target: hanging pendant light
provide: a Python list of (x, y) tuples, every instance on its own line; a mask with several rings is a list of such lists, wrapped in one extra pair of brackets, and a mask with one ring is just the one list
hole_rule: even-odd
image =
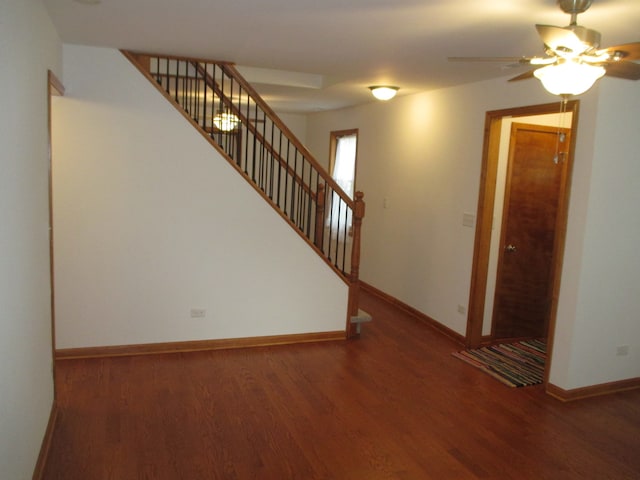
[(234, 131), (240, 122), (239, 118), (235, 115), (231, 113), (227, 112), (223, 112), (216, 114), (213, 118), (213, 123), (216, 128), (224, 132)]

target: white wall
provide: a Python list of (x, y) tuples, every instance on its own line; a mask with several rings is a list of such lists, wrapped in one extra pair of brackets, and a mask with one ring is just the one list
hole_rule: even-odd
[(61, 77), (61, 43), (41, 1), (3, 0), (0, 7), (0, 122), (0, 290), (0, 477), (15, 480), (31, 478), (53, 402), (48, 221), (48, 138), (47, 115), (47, 70), (51, 69)]
[[(357, 188), (364, 191), (367, 211), (363, 224), (361, 278), (464, 336), (467, 316), (458, 313), (457, 305), (468, 306), (475, 229), (461, 226), (464, 211), (476, 214), (486, 111), (559, 101), (546, 93), (536, 80), (508, 83), (503, 78), (480, 83), (397, 98), (387, 103), (373, 103), (353, 108), (309, 115), (307, 141), (311, 150), (322, 160), (328, 158), (329, 131), (350, 128), (360, 128)], [(567, 236), (550, 382), (567, 389), (640, 376), (638, 319), (640, 272), (632, 246), (639, 242), (638, 215), (633, 212), (638, 203), (638, 179), (637, 84), (605, 77), (601, 86), (580, 97), (581, 101)], [(614, 345), (629, 344), (630, 355), (616, 358)], [(382, 208), (385, 197), (389, 208)]]
[[(54, 222), (56, 273), (56, 331), (58, 348), (137, 344), (345, 330), (348, 287), (119, 52), (115, 50), (64, 45), (64, 63), (67, 94), (54, 104)], [(206, 309), (206, 318), (190, 318), (191, 308)]]
[[(580, 199), (582, 203), (574, 202), (570, 215), (574, 212), (580, 223), (581, 240), (565, 265), (564, 276), (570, 268), (577, 282), (563, 285), (560, 299), (567, 299), (559, 307), (558, 316), (562, 321), (561, 328), (556, 331), (557, 339), (568, 347), (558, 360), (563, 360), (552, 371), (551, 382), (566, 388), (576, 388), (624, 379), (640, 377), (640, 255), (637, 250), (640, 239), (640, 216), (637, 211), (640, 201), (640, 137), (638, 127), (638, 115), (640, 111), (640, 90), (637, 83), (606, 77), (600, 84), (595, 123), (586, 127), (592, 132), (591, 136), (581, 136), (586, 145), (592, 145), (592, 163), (583, 171), (574, 171), (574, 185), (583, 187), (572, 191), (572, 200)], [(617, 346), (630, 346), (627, 356), (616, 356)], [(588, 186), (588, 194), (582, 190)]]
[(307, 116), (303, 114), (291, 113), (284, 113), (276, 112), (279, 117), (283, 122), (291, 131), (298, 139), (303, 145), (306, 143)]

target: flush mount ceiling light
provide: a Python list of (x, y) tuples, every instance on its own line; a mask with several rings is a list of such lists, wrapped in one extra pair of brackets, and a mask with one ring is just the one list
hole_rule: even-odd
[(400, 87), (390, 86), (370, 86), (369, 88), (375, 98), (379, 100), (386, 101), (392, 99), (396, 94)]
[(544, 88), (552, 94), (561, 96), (574, 95), (579, 95), (590, 89), (597, 80), (603, 76), (606, 72), (605, 67), (583, 63), (577, 60), (573, 59), (539, 68), (534, 71), (533, 75), (540, 80)]

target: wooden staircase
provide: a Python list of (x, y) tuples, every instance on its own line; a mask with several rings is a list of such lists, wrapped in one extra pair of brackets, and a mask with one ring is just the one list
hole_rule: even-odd
[(363, 192), (356, 192), (354, 200), (347, 195), (231, 63), (124, 51), (122, 52), (139, 70), (249, 183), (349, 286), (349, 299), (346, 320), (346, 337), (350, 338), (359, 335), (361, 324), (372, 318), (358, 309), (361, 226), (365, 211)]

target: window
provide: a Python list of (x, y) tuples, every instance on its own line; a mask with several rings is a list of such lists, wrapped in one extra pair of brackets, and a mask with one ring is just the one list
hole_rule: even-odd
[(330, 173), (332, 177), (351, 199), (354, 196), (356, 164), (358, 129), (348, 130), (331, 132), (331, 138), (330, 143), (331, 147), (330, 169)]
[[(357, 143), (358, 129), (331, 132), (330, 143), (330, 173), (332, 177), (350, 198), (354, 198), (357, 149)], [(350, 230), (352, 219), (352, 213), (334, 191), (330, 198), (331, 205), (327, 217), (327, 224), (331, 233), (331, 238), (344, 241), (346, 234), (350, 234)]]

